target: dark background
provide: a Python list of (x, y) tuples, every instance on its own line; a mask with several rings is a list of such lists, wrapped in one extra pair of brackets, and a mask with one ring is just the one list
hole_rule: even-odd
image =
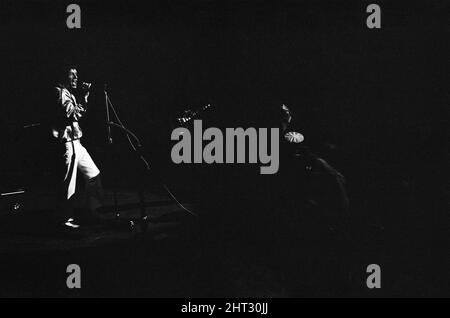
[[(355, 245), (351, 251), (355, 264), (381, 263), (391, 269), (390, 295), (441, 295), (448, 290), (448, 161), (449, 5), (444, 1), (377, 1), (382, 10), (382, 29), (367, 29), (366, 22), (368, 1), (195, 1), (118, 2), (78, 1), (82, 12), (81, 30), (67, 30), (65, 8), (71, 2), (29, 1), (2, 1), (0, 26), (2, 83), (1, 87), (0, 146), (1, 173), (6, 184), (41, 176), (52, 169), (45, 161), (48, 153), (41, 128), (24, 130), (22, 125), (44, 121), (48, 114), (49, 96), (61, 63), (73, 61), (78, 66), (81, 79), (94, 82), (89, 117), (85, 122), (85, 142), (104, 171), (125, 177), (133, 172), (126, 155), (119, 157), (120, 167), (109, 164), (104, 125), (104, 107), (101, 88), (107, 82), (110, 97), (125, 124), (140, 136), (153, 162), (159, 165), (174, 188), (199, 200), (211, 194), (211, 184), (228, 174), (228, 180), (216, 186), (231, 187), (246, 183), (239, 168), (217, 167), (214, 171), (191, 167), (172, 167), (169, 156), (170, 118), (182, 109), (211, 103), (214, 107), (210, 122), (220, 127), (250, 126), (264, 123), (270, 125), (273, 108), (283, 103), (291, 107), (310, 147), (346, 176), (351, 205), (349, 238)], [(267, 182), (260, 175), (251, 182)], [(126, 153), (126, 144), (118, 139)]]
[[(145, 6), (130, 2), (107, 5), (98, 1), (79, 2), (82, 8), (82, 30), (67, 30), (65, 2), (25, 1), (2, 3), (2, 66), (4, 82), (1, 89), (3, 105), (2, 129), (15, 129), (32, 122), (39, 122), (46, 116), (44, 104), (50, 87), (54, 85), (56, 72), (63, 62), (73, 62), (80, 67), (80, 76), (101, 88), (107, 82), (112, 100), (119, 110), (123, 120), (145, 140), (166, 140), (168, 135), (155, 133), (151, 130), (178, 110), (212, 103), (224, 120), (244, 123), (264, 116), (265, 109), (284, 103), (289, 105), (311, 132), (306, 138), (335, 143), (356, 161), (365, 160), (396, 163), (421, 159), (433, 160), (442, 156), (445, 121), (447, 65), (448, 6), (439, 0), (429, 3), (382, 2), (382, 30), (370, 30), (365, 25), (367, 3), (358, 1), (335, 2), (295, 1), (270, 2), (264, 1), (189, 1), (151, 2)], [(95, 129), (104, 115), (101, 91), (92, 95), (91, 120), (84, 124)], [(7, 133), (3, 133), (6, 142), (11, 141)]]

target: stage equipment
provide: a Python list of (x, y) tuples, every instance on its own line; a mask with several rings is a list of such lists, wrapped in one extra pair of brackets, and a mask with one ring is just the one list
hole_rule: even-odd
[[(142, 145), (138, 137), (130, 129), (126, 128), (120, 119), (117, 112), (108, 95), (107, 88), (107, 84), (104, 85), (105, 107), (106, 120), (107, 138), (107, 142), (111, 147), (114, 143), (111, 128), (118, 128), (118, 130), (125, 134), (129, 144), (133, 152), (143, 165), (145, 169), (145, 173), (142, 178), (151, 176), (157, 180), (175, 203), (185, 211), (190, 214), (197, 217), (198, 215), (188, 209), (181, 203), (178, 200), (165, 183), (159, 174), (157, 169), (151, 169), (149, 161), (145, 157), (143, 153)], [(139, 191), (140, 205), (140, 220), (138, 221), (145, 225), (149, 221), (145, 211), (147, 205), (144, 201), (144, 188), (142, 187)], [(117, 199), (117, 191), (113, 191), (114, 201), (114, 213), (119, 219), (120, 215)], [(111, 113), (115, 117), (115, 121), (111, 119)], [(136, 223), (131, 220), (132, 227)], [(140, 182), (141, 186), (146, 182)], [(141, 227), (145, 229), (147, 227), (143, 226)]]

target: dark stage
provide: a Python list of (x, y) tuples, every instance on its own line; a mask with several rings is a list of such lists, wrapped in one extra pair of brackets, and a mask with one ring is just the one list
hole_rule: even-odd
[[(2, 1), (0, 5), (1, 65), (3, 84), (0, 88), (0, 194), (21, 192), (0, 197), (0, 297), (284, 297), (446, 297), (450, 296), (449, 131), (449, 29), (450, 5), (445, 1), (378, 1), (383, 16), (380, 30), (366, 27), (368, 1), (215, 1), (209, 0), (106, 3), (102, 1), (78, 1), (82, 14), (80, 30), (66, 27), (68, 1)], [(91, 82), (88, 113), (80, 122), (83, 129), (82, 142), (100, 169), (106, 194), (99, 224), (82, 226), (75, 231), (63, 232), (54, 224), (58, 159), (49, 129), (57, 75), (66, 63), (75, 63), (81, 82)], [(280, 127), (286, 114), (279, 111), (286, 104), (293, 113), (289, 128), (305, 137), (298, 145), (280, 138), (279, 169), (275, 174), (260, 175), (260, 163), (174, 163), (171, 155), (174, 120), (187, 109), (200, 109), (206, 105), (212, 106), (196, 115), (205, 128), (254, 127)], [(139, 152), (134, 152), (121, 125), (111, 126), (113, 144), (108, 144), (104, 88), (124, 125), (140, 139)], [(82, 274), (80, 290), (66, 287), (68, 264), (79, 264)], [(371, 263), (381, 267), (381, 288), (367, 288), (367, 268)], [(80, 190), (74, 200), (77, 212), (82, 216), (83, 194)], [(139, 155), (149, 161), (149, 171)], [(84, 189), (81, 179), (76, 189)], [(192, 132), (192, 121), (185, 125)]]

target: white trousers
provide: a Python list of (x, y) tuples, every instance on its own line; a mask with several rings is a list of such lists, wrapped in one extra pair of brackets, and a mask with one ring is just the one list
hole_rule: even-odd
[(67, 199), (71, 198), (75, 192), (76, 184), (77, 172), (80, 172), (86, 181), (87, 181), (99, 175), (100, 172), (86, 149), (81, 144), (80, 140), (74, 140), (76, 141), (66, 142), (65, 145), (65, 151), (64, 155), (65, 165), (64, 189), (67, 195)]

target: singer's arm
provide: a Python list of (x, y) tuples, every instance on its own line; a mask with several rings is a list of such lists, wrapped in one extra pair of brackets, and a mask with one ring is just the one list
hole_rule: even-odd
[(83, 96), (80, 104), (78, 104), (80, 110), (83, 114), (87, 111), (88, 107), (88, 98), (90, 94), (89, 87), (90, 89), (91, 84), (87, 83), (83, 83), (82, 86), (83, 92), (84, 90), (84, 94)]
[(86, 90), (84, 95), (83, 98), (82, 104), (86, 106), (87, 106), (88, 102), (88, 99), (90, 92), (89, 90)]
[(80, 113), (80, 117), (86, 113), (88, 108), (88, 103), (89, 91), (86, 91), (86, 92), (82, 99), (81, 104), (80, 102), (77, 106)]

